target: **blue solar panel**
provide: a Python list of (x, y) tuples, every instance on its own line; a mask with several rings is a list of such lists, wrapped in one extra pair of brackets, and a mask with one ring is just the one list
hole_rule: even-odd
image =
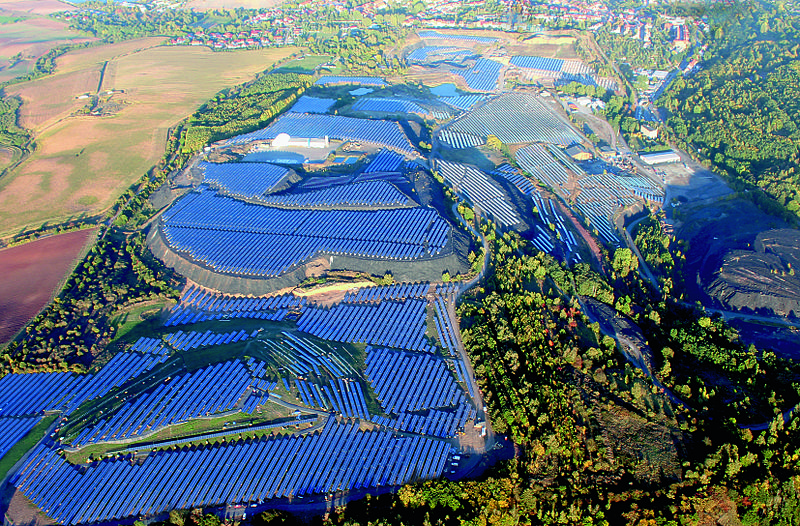
[(414, 149), (398, 123), (389, 121), (361, 119), (340, 116), (309, 114), (286, 113), (264, 129), (235, 137), (229, 140), (233, 143), (244, 143), (256, 140), (274, 140), (281, 132), (297, 138), (317, 138), (322, 139), (326, 137), (339, 140), (351, 140), (388, 146), (406, 153), (415, 153)]
[(514, 56), (510, 58), (510, 63), (515, 66), (528, 69), (533, 69), (552, 72), (559, 72), (562, 70), (564, 63), (564, 59), (558, 59), (534, 56)]
[(487, 59), (482, 58), (477, 60), (475, 65), (471, 68), (467, 70), (454, 70), (454, 73), (463, 77), (468, 86), (472, 89), (477, 91), (490, 92), (498, 89), (500, 72), (504, 64)]

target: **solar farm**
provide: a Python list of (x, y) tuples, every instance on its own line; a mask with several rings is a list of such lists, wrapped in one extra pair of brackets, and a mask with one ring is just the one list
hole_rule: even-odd
[[(351, 289), (334, 306), (317, 306), (291, 294), (260, 297), (231, 296), (195, 286), (188, 287), (154, 336), (138, 338), (93, 375), (64, 373), (9, 375), (0, 380), (0, 416), (8, 442), (37, 423), (44, 411), (60, 411), (71, 418), (54, 442), (39, 445), (14, 475), (11, 484), (50, 517), (62, 524), (81, 524), (154, 515), (177, 508), (259, 503), (365, 488), (393, 487), (407, 482), (440, 477), (458, 449), (458, 437), (479, 418), (472, 380), (468, 377), (447, 305), (453, 301), (456, 285), (438, 286), (427, 283), (403, 283), (394, 285)], [(249, 425), (164, 440), (160, 437), (210, 417), (245, 422)], [(70, 454), (98, 447), (109, 453), (79, 467), (70, 460)], [(212, 362), (189, 370), (186, 364), (199, 354), (207, 354), (214, 350)], [(219, 330), (225, 320), (225, 331), (203, 329), (212, 321)], [(286, 416), (273, 417), (277, 407)]]
[(469, 144), (466, 138), (483, 145), (488, 135), (494, 135), (505, 143), (520, 143), (543, 142), (568, 146), (583, 139), (570, 125), (548, 108), (538, 95), (523, 93), (509, 93), (495, 98), (458, 117), (443, 129), (462, 139), (448, 140), (446, 135), (443, 139), (452, 148), (464, 148), (463, 144)]
[[(608, 245), (619, 245), (612, 220), (620, 208), (636, 203), (664, 201), (664, 190), (648, 179), (575, 161), (564, 152), (569, 145), (588, 144), (581, 134), (540, 95), (525, 91), (502, 92), (504, 74), (513, 68), (561, 76), (588, 74), (570, 61), (515, 55), (509, 65), (475, 54), (497, 42), (497, 38), (421, 31), (422, 46), (407, 54), (407, 61), (442, 68), (470, 89), (435, 96), (416, 84), (396, 86), (379, 77), (322, 76), (291, 108), (261, 129), (212, 144), (194, 157), (186, 171), (192, 183), (173, 188), (175, 197), (148, 226), (148, 248), (185, 279), (178, 301), (167, 304), (143, 329), (120, 337), (87, 373), (8, 374), (0, 379), (0, 458), (50, 414), (59, 422), (19, 464), (9, 479), (14, 488), (55, 522), (73, 525), (155, 518), (173, 509), (255, 506), (261, 510), (358, 490), (395, 490), (402, 484), (457, 475), (459, 455), (485, 452), (483, 403), (461, 342), (454, 304), (472, 276), (467, 254), (480, 244), (463, 226), (454, 202), (436, 202), (436, 195), (453, 195), (502, 230), (517, 229), (537, 248), (569, 263), (580, 262), (585, 251), (569, 207)], [(376, 93), (346, 99), (348, 87), (376, 88)], [(276, 154), (273, 161), (245, 162), (252, 152)], [(490, 135), (505, 145), (488, 151)], [(286, 168), (291, 153), (305, 159)], [(491, 162), (470, 164), (480, 154)]]
[(536, 56), (523, 56), (517, 55), (509, 58), (510, 66), (516, 70), (524, 80), (529, 82), (533, 81), (548, 80), (557, 85), (575, 81), (586, 85), (599, 86), (609, 89), (615, 90), (617, 86), (616, 80), (596, 75), (592, 69), (580, 60), (568, 60)]

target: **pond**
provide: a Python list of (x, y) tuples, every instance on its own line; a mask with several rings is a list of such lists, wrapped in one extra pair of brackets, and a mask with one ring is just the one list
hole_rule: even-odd
[(279, 151), (263, 151), (259, 152), (253, 152), (246, 155), (242, 160), (244, 162), (267, 162), (279, 164), (287, 164), (292, 165), (303, 164), (306, 160), (305, 156), (295, 152)]
[(438, 97), (455, 97), (460, 95), (455, 84), (453, 83), (447, 83), (431, 88), (430, 89), (431, 93)]

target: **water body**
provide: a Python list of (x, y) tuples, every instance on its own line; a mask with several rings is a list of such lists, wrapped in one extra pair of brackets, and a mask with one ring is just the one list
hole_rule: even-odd
[(447, 83), (431, 88), (430, 89), (431, 93), (438, 97), (455, 97), (461, 95), (457, 89), (456, 85), (453, 83)]
[(242, 160), (244, 162), (266, 162), (278, 164), (297, 165), (302, 164), (307, 161), (304, 156), (298, 153), (282, 151), (263, 151), (261, 152), (255, 152), (247, 154)]
[(365, 95), (374, 91), (373, 89), (362, 87), (349, 91), (349, 94), (353, 96), (360, 96)]

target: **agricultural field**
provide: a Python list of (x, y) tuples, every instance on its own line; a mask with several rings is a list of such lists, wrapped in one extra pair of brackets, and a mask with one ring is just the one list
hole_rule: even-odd
[(15, 247), (0, 250), (0, 344), (4, 344), (25, 326), (27, 322), (48, 304), (62, 282), (75, 265), (78, 257), (94, 234), (94, 230), (79, 230), (46, 238)]
[(316, 68), (331, 61), (334, 57), (327, 55), (306, 55), (302, 57), (284, 64), (277, 70), (281, 72), (289, 72), (309, 74), (315, 72)]
[[(190, 113), (204, 101), (223, 88), (246, 81), (276, 61), (294, 52), (293, 48), (248, 51), (237, 53), (214, 53), (206, 48), (180, 47), (154, 47), (159, 39), (145, 39), (78, 51), (59, 58), (59, 73), (43, 79), (13, 87), (9, 93), (23, 98), (22, 123), (33, 127), (38, 148), (0, 183), (0, 221), (6, 234), (48, 222), (60, 222), (70, 218), (96, 215), (105, 209), (162, 156), (168, 129)], [(96, 96), (102, 70), (104, 74), (102, 89), (123, 91), (110, 96)], [(104, 107), (100, 115), (85, 115), (84, 109), (91, 110)], [(86, 99), (76, 99), (85, 92), (92, 95)]]
[(26, 2), (15, 1), (9, 2), (0, 2), (0, 83), (28, 73), (33, 67), (37, 59), (58, 44), (87, 42), (93, 40), (68, 28), (66, 23), (43, 16), (56, 11), (67, 11), (74, 8), (68, 4), (51, 0)]

